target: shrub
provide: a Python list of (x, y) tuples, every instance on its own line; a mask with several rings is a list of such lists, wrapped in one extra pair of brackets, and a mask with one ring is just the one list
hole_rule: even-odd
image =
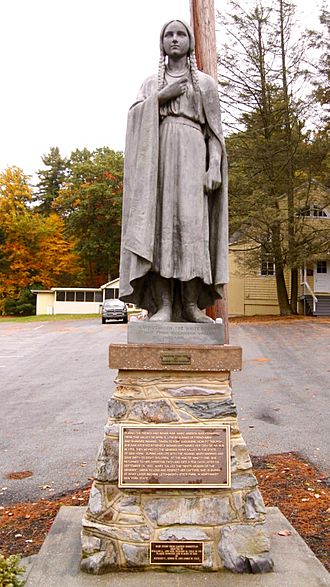
[(16, 555), (12, 555), (6, 558), (0, 553), (0, 587), (23, 587), (25, 581), (18, 578), (18, 575), (24, 574), (24, 569), (19, 566), (20, 557)]
[(29, 289), (22, 289), (19, 294), (16, 298), (6, 298), (4, 301), (4, 311), (5, 315), (14, 315), (18, 316), (35, 315), (35, 297)]

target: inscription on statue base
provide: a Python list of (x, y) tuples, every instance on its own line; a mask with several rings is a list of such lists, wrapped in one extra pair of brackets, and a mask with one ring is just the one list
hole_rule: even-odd
[(120, 430), (120, 444), (119, 487), (178, 487), (182, 488), (223, 487), (230, 487), (229, 425), (213, 426), (206, 425), (202, 426), (198, 425), (182, 426), (165, 425), (131, 426), (121, 425)]
[(200, 323), (178, 322), (160, 322), (138, 321), (129, 323), (127, 332), (128, 344), (164, 344), (197, 345), (224, 345), (224, 328), (223, 324), (217, 323)]
[(150, 547), (150, 564), (165, 565), (179, 565), (186, 564), (191, 565), (198, 564), (202, 564), (204, 560), (204, 555), (203, 542), (151, 542)]

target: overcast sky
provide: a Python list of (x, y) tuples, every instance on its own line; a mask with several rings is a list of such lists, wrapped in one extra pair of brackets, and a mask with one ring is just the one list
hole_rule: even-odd
[[(0, 170), (15, 164), (31, 175), (42, 166), (41, 155), (49, 152), (50, 146), (58, 146), (65, 157), (74, 149), (86, 147), (90, 149), (107, 146), (116, 150), (124, 150), (127, 109), (134, 100), (143, 79), (157, 70), (159, 51), (159, 32), (163, 23), (172, 18), (181, 18), (189, 21), (189, 0), (0, 0), (0, 77), (1, 81), (0, 100)], [(316, 25), (319, 1), (297, 0), (299, 16), (311, 27)], [(223, 10), (227, 0), (215, 0), (216, 9)]]

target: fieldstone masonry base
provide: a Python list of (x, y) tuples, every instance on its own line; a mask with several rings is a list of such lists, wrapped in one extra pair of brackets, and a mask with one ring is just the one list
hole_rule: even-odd
[[(250, 572), (255, 573), (272, 571), (273, 565), (269, 552), (270, 544), (264, 530), (265, 510), (245, 442), (240, 432), (230, 384), (230, 373), (223, 358), (222, 370), (194, 370), (186, 366), (167, 370), (150, 369), (141, 361), (141, 367), (119, 368), (115, 394), (109, 402), (108, 420), (105, 427), (104, 438), (98, 454), (94, 482), (91, 490), (88, 509), (82, 523), (82, 551), (81, 570), (97, 574), (118, 570), (186, 570), (189, 566), (175, 567), (149, 565), (150, 541), (204, 541), (204, 563), (191, 569), (217, 571), (228, 569), (236, 573)], [(230, 423), (231, 489), (118, 489), (119, 424), (149, 424), (185, 425), (189, 423), (218, 425)], [(114, 353), (118, 363), (118, 347)], [(160, 352), (155, 344), (155, 354)]]

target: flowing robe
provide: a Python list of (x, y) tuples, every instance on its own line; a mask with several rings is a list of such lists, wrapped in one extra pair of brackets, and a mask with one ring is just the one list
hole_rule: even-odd
[[(184, 274), (178, 274), (176, 268), (172, 276), (166, 268), (165, 248), (163, 246), (163, 265), (157, 257), (159, 249), (159, 239), (164, 240), (164, 227), (160, 229), (159, 222), (159, 200), (165, 174), (169, 177), (174, 174), (166, 172), (160, 151), (160, 143), (163, 127), (160, 133), (160, 109), (158, 101), (157, 76), (150, 77), (143, 83), (136, 102), (129, 111), (126, 140), (124, 178), (124, 188), (120, 274), (120, 298), (124, 301), (133, 303), (148, 310), (151, 315), (157, 310), (152, 290), (152, 279), (155, 272), (159, 272), (165, 277), (179, 279), (186, 281), (195, 277), (201, 278), (201, 284), (198, 305), (201, 309), (211, 305), (222, 295), (222, 285), (228, 281), (228, 215), (227, 192), (227, 163), (224, 142), (221, 127), (219, 100), (216, 84), (210, 76), (199, 71), (199, 80), (202, 107), (206, 129), (204, 143), (201, 147), (205, 153), (205, 171), (208, 159), (207, 138), (211, 133), (219, 142), (222, 150), (221, 169), (222, 183), (220, 188), (208, 195), (204, 195), (206, 205), (207, 223), (207, 234), (201, 235), (207, 242), (207, 254), (203, 257), (209, 264), (201, 275), (200, 268), (193, 267)], [(195, 162), (186, 156), (184, 176), (194, 178), (200, 183), (201, 170), (196, 171)], [(205, 210), (199, 209), (196, 214), (205, 215)], [(171, 251), (175, 254), (175, 243)]]

